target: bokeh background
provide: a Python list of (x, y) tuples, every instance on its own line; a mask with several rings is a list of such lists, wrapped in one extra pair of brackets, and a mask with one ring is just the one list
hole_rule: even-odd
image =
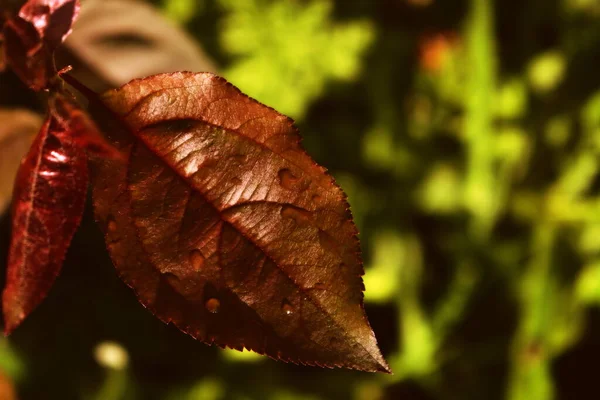
[[(348, 195), (359, 231), (365, 263), (366, 309), (382, 350), (394, 371), (394, 376), (286, 365), (260, 356), (205, 346), (155, 319), (116, 276), (89, 210), (69, 252), (65, 268), (45, 303), (8, 339), (0, 339), (0, 389), (14, 384), (20, 399), (181, 399), (185, 400), (250, 399), (295, 400), (342, 399), (366, 400), (493, 399), (519, 400), (594, 399), (598, 396), (600, 337), (600, 0), (153, 0), (162, 18), (201, 44), (204, 69), (215, 70), (251, 96), (296, 119), (309, 154), (331, 171)], [(39, 100), (22, 88), (11, 72), (0, 75), (0, 105), (41, 110)], [(108, 87), (115, 79), (73, 44), (65, 56), (97, 87)], [(104, 45), (128, 54), (161, 39), (138, 38), (135, 28), (104, 40)], [(5, 212), (0, 221), (0, 265), (4, 268), (10, 233), (9, 217)], [(135, 19), (139, 25), (155, 26), (142, 16)], [(140, 59), (143, 67), (156, 64), (150, 57)], [(129, 71), (127, 62), (116, 70)]]

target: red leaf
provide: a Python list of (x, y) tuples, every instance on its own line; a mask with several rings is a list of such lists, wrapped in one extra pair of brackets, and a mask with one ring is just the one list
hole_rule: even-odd
[(127, 132), (112, 126), (110, 138), (128, 154), (128, 163), (102, 160), (92, 178), (97, 219), (106, 234), (107, 247), (122, 278), (135, 290), (140, 301), (165, 322), (173, 322), (179, 329), (203, 341), (239, 349), (246, 348), (281, 360), (304, 364), (389, 372), (363, 310), (362, 265), (356, 233), (344, 194), (329, 176), (301, 148), (297, 131), (290, 119), (244, 95), (223, 79), (208, 73), (173, 73), (134, 81), (103, 96), (104, 103), (123, 120)]
[(49, 49), (54, 50), (71, 32), (72, 26), (79, 12), (80, 7), (79, 0), (30, 0), (23, 5), (19, 13), (19, 17), (26, 21), (30, 22), (38, 32), (40, 37)]
[(112, 144), (108, 143), (99, 131), (96, 125), (90, 118), (86, 112), (73, 102), (60, 95), (55, 95), (50, 101), (50, 108), (54, 111), (54, 115), (60, 122), (64, 126), (68, 126), (70, 140), (80, 148), (84, 149), (94, 156), (106, 157), (116, 159), (123, 159), (123, 154), (118, 151)]
[(6, 335), (13, 331), (29, 313), (44, 299), (60, 271), (64, 257), (74, 233), (80, 222), (85, 201), (88, 179), (86, 154), (80, 143), (72, 139), (86, 136), (80, 131), (81, 126), (72, 123), (62, 114), (70, 105), (69, 101), (58, 96), (51, 104), (49, 115), (33, 143), (29, 152), (24, 158), (18, 171), (13, 194), (13, 208), (12, 235), (8, 263), (6, 285), (3, 294), (3, 307)]
[(21, 9), (18, 15), (6, 21), (3, 30), (5, 45), (4, 54), (7, 62), (21, 79), (34, 90), (41, 90), (47, 88), (51, 79), (56, 73), (53, 60), (53, 54), (55, 49), (68, 35), (71, 31), (71, 26), (79, 11), (79, 0), (29, 0)]
[[(4, 29), (0, 30), (0, 73), (4, 72), (6, 65), (4, 46), (4, 37), (3, 30)], [(4, 23), (2, 21), (2, 27)]]

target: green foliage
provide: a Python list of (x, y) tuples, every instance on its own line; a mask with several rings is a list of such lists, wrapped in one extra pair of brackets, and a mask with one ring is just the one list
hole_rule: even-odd
[(299, 1), (237, 0), (218, 0), (227, 13), (223, 23), (221, 38), (223, 48), (227, 53), (237, 58), (236, 62), (224, 71), (224, 76), (251, 96), (264, 103), (271, 105), (279, 111), (295, 118), (302, 118), (309, 104), (324, 92), (325, 84), (331, 80), (350, 80), (356, 76), (360, 68), (360, 57), (371, 42), (374, 34), (372, 24), (363, 21), (344, 24), (332, 23), (329, 18), (332, 4), (325, 0), (314, 0), (305, 4)]
[(0, 338), (0, 371), (7, 375), (14, 380), (18, 380), (22, 379), (25, 372), (23, 363), (19, 356), (13, 348), (11, 348), (9, 344), (5, 338)]
[(204, 0), (163, 0), (163, 6), (164, 14), (169, 18), (179, 23), (183, 24), (187, 23), (194, 18), (195, 15), (201, 12), (204, 6)]

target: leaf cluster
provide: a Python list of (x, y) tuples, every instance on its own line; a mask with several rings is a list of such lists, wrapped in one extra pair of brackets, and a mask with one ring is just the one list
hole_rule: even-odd
[[(30, 89), (39, 93), (46, 103), (47, 114), (18, 169), (12, 196), (12, 233), (3, 303), (5, 333), (11, 333), (45, 298), (59, 272), (72, 238), (81, 221), (88, 185), (92, 188), (96, 221), (105, 235), (106, 246), (121, 278), (134, 290), (141, 303), (163, 321), (206, 343), (241, 350), (245, 348), (280, 360), (309, 365), (389, 372), (363, 310), (362, 264), (357, 234), (344, 194), (324, 168), (317, 165), (301, 147), (299, 133), (289, 118), (246, 96), (222, 78), (208, 72), (170, 72), (137, 79), (99, 95), (70, 72), (71, 66), (56, 70), (58, 48), (69, 35), (80, 12), (79, 0), (28, 0), (13, 14), (7, 7), (2, 31), (4, 61)], [(128, 19), (115, 19), (113, 28), (98, 41), (94, 17), (85, 18), (85, 7), (95, 16), (120, 10), (115, 1), (105, 8), (88, 1), (81, 12), (81, 30), (66, 44), (111, 83), (131, 78), (120, 73), (119, 64), (126, 56), (116, 42), (128, 44), (127, 55), (137, 60), (136, 50), (148, 57), (136, 70), (151, 73), (153, 61), (172, 69), (162, 51), (166, 45), (151, 27), (133, 39), (127, 33)], [(34, 126), (38, 124), (25, 114), (14, 112), (7, 116), (15, 126), (7, 133), (27, 145)], [(190, 47), (183, 36), (180, 46), (169, 51), (187, 55)], [(152, 17), (141, 8), (134, 9), (141, 18)], [(196, 66), (199, 62), (190, 55), (187, 65)], [(89, 62), (101, 58), (106, 62)]]

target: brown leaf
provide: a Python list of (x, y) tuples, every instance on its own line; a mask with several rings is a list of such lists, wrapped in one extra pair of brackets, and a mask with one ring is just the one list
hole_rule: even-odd
[(11, 197), (16, 173), (22, 158), (27, 152), (35, 135), (39, 130), (43, 122), (40, 116), (32, 112), (20, 109), (16, 110), (0, 109), (0, 215), (5, 211)]
[(315, 164), (300, 146), (298, 133), (290, 119), (244, 95), (223, 79), (211, 74), (173, 73), (134, 81), (103, 96), (103, 101), (125, 124), (126, 132), (113, 125), (110, 137), (128, 156), (128, 163), (100, 160), (93, 178), (96, 217), (106, 235), (107, 247), (122, 278), (135, 290), (140, 301), (165, 322), (172, 322), (181, 330), (205, 342), (240, 349), (244, 347), (286, 361), (303, 364), (389, 372), (363, 310), (363, 270), (355, 228), (343, 193), (324, 169)]
[(80, 141), (89, 134), (79, 131), (84, 125), (73, 123), (63, 112), (69, 109), (69, 100), (58, 95), (52, 102), (48, 116), (18, 171), (13, 194), (13, 209), (12, 234), (8, 262), (6, 284), (3, 294), (4, 329), (6, 334), (14, 330), (29, 313), (44, 299), (60, 271), (65, 254), (70, 244), (71, 239), (81, 220), (87, 189), (87, 157)]
[[(154, 7), (140, 1), (104, 0), (87, 0), (83, 6), (81, 14), (74, 28), (74, 32), (65, 43), (71, 52), (111, 87), (120, 86), (135, 78), (165, 72), (172, 72), (181, 70), (200, 71), (215, 71), (215, 66), (188, 34), (161, 15)], [(94, 90), (105, 90), (106, 86), (91, 77), (79, 68), (74, 68), (74, 76)]]

